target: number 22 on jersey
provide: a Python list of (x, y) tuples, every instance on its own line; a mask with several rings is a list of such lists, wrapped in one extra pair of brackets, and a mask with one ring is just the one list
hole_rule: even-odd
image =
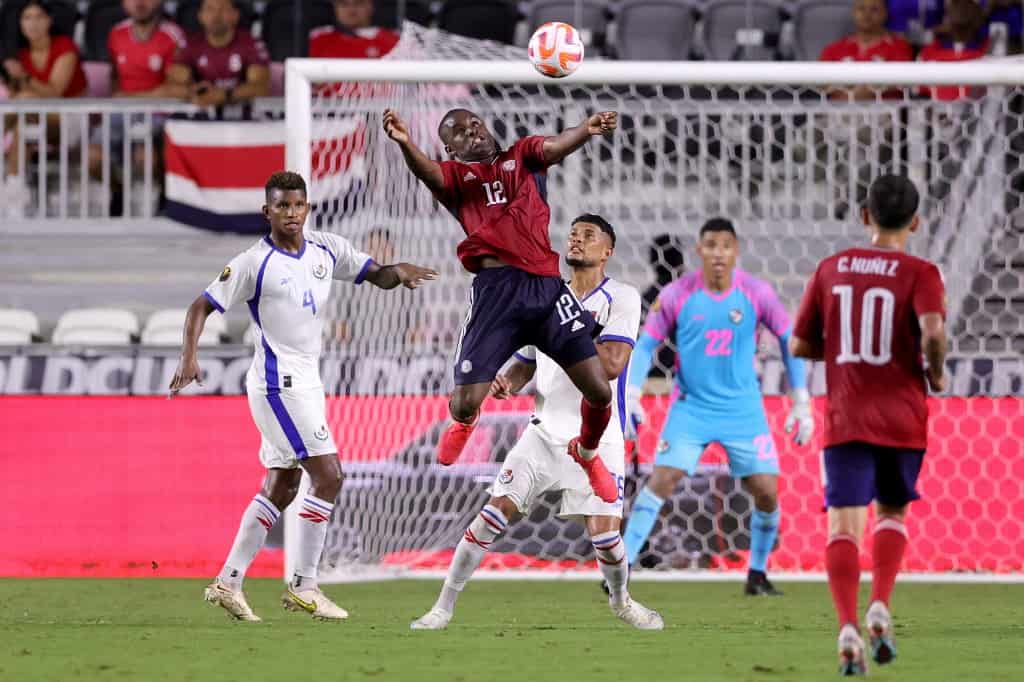
[(895, 296), (890, 290), (880, 287), (873, 287), (866, 290), (861, 299), (860, 325), (858, 330), (853, 330), (854, 288), (850, 285), (834, 285), (831, 290), (833, 294), (839, 297), (840, 321), (840, 352), (836, 359), (837, 364), (864, 362), (871, 365), (886, 365), (892, 358), (892, 343), (895, 306)]

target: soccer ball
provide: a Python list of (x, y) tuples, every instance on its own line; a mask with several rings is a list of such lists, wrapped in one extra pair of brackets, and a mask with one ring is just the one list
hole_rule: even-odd
[(577, 30), (571, 25), (561, 22), (549, 22), (540, 26), (531, 37), (528, 48), (528, 56), (535, 69), (542, 74), (554, 78), (562, 78), (576, 71), (584, 56), (584, 46)]

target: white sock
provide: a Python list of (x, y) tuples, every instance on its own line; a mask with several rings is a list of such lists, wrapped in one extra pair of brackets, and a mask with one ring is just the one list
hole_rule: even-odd
[(440, 595), (435, 606), (452, 613), (459, 595), (481, 562), (491, 544), (507, 528), (507, 520), (499, 509), (491, 505), (486, 505), (471, 523), (457, 546)]
[(583, 459), (588, 461), (594, 458), (598, 453), (598, 449), (592, 449), (586, 448), (580, 444), (577, 445), (577, 450), (580, 455)]
[(317, 570), (326, 539), (327, 527), (334, 505), (312, 495), (306, 495), (301, 504), (298, 515), (300, 519), (296, 563), (291, 584), (293, 588), (308, 589), (315, 589), (317, 585)]
[(629, 597), (627, 589), (629, 566), (625, 560), (626, 556), (625, 546), (619, 531), (615, 530), (593, 536), (592, 540), (601, 570), (604, 576), (614, 604), (623, 604)]
[(257, 494), (243, 513), (235, 539), (226, 561), (218, 577), (223, 582), (235, 590), (240, 590), (246, 572), (265, 541), (268, 532), (280, 516), (280, 512), (268, 498)]

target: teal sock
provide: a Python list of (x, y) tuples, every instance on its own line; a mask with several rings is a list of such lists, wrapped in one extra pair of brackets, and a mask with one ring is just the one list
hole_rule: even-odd
[(748, 569), (765, 572), (767, 561), (777, 538), (779, 525), (780, 512), (777, 507), (773, 512), (765, 512), (754, 509), (751, 520), (751, 542)]
[(626, 556), (628, 564), (632, 565), (651, 532), (663, 506), (664, 500), (653, 493), (646, 485), (636, 496), (623, 538), (626, 546)]

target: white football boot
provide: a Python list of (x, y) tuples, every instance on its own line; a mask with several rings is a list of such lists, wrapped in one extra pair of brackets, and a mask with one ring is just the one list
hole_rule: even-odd
[(447, 627), (453, 615), (452, 613), (436, 606), (425, 614), (410, 624), (410, 629), (415, 630), (441, 630)]
[(206, 602), (222, 607), (233, 619), (250, 622), (261, 622), (261, 618), (255, 615), (241, 590), (233, 590), (218, 578), (204, 589), (204, 598)]
[(865, 616), (865, 625), (869, 633), (871, 654), (874, 661), (881, 665), (891, 663), (896, 656), (896, 648), (893, 641), (892, 632), (892, 622), (890, 613), (885, 604), (879, 601), (875, 601), (869, 607)]
[(295, 589), (289, 586), (281, 598), (283, 609), (294, 612), (305, 612), (310, 614), (314, 619), (328, 621), (339, 621), (347, 619), (349, 615), (347, 611), (333, 602), (319, 588)]
[(664, 630), (664, 621), (658, 612), (648, 608), (628, 596), (623, 603), (618, 605), (609, 600), (609, 604), (614, 614), (621, 620), (637, 629), (646, 630)]
[(856, 627), (850, 624), (846, 624), (841, 629), (838, 638), (839, 664), (839, 672), (841, 676), (862, 676), (867, 674), (867, 668), (864, 656), (864, 643)]

